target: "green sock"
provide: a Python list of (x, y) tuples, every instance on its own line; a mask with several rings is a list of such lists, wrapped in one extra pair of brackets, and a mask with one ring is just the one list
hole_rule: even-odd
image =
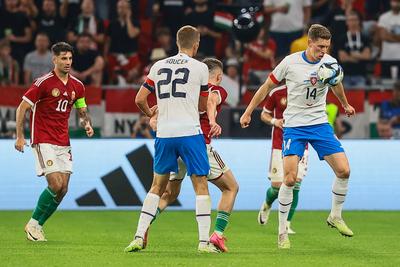
[(154, 217), (150, 223), (151, 225), (153, 223), (162, 211), (160, 208), (157, 208), (157, 209), (156, 213)]
[(266, 192), (266, 203), (270, 206), (271, 206), (273, 202), (277, 199), (279, 193), (279, 189), (280, 188), (271, 186)]
[(291, 221), (293, 217), (298, 204), (299, 194), (301, 183), (302, 182), (296, 182), (294, 187), (293, 190), (293, 201), (289, 212), (287, 221)]
[(228, 223), (229, 219), (230, 213), (223, 211), (218, 211), (215, 226), (214, 231), (221, 235), (222, 235)]
[(38, 200), (38, 202), (34, 211), (32, 215), (32, 218), (38, 221), (40, 221), (41, 218), (46, 211), (47, 209), (53, 201), (53, 200), (56, 195), (48, 186), (41, 194)]
[(48, 219), (56, 210), (58, 207), (60, 203), (54, 197), (51, 202), (49, 206), (47, 208), (45, 212), (44, 212), (39, 220), (39, 225), (43, 226), (43, 225)]

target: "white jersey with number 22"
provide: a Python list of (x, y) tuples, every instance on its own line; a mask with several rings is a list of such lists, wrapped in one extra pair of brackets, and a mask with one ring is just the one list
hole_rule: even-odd
[(200, 127), (198, 105), (199, 101), (200, 91), (208, 91), (208, 78), (209, 74), (207, 65), (182, 53), (178, 53), (177, 55), (157, 61), (151, 68), (146, 81), (146, 84), (156, 91), (158, 109), (157, 132), (157, 137), (163, 138), (189, 136), (200, 134), (202, 133)]

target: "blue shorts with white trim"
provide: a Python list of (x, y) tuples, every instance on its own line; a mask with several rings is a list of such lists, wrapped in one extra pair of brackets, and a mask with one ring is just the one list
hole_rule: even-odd
[(284, 157), (290, 155), (298, 155), (299, 158), (303, 157), (304, 151), (307, 143), (310, 143), (313, 148), (315, 149), (318, 154), (320, 160), (323, 160), (325, 156), (341, 152), (345, 152), (340, 142), (337, 137), (336, 137), (332, 128), (327, 122), (322, 124), (313, 125), (309, 126), (293, 127), (288, 127), (284, 128), (282, 151)]

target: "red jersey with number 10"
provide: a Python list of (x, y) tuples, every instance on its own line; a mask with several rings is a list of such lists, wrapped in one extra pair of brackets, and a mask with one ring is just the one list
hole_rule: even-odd
[(32, 110), (30, 119), (31, 129), (31, 144), (46, 143), (62, 146), (70, 146), (68, 127), (68, 122), (70, 113), (73, 105), (77, 99), (84, 97), (85, 93), (85, 88), (81, 81), (71, 75), (69, 75), (66, 85), (58, 78), (54, 71), (36, 79), (22, 98), (32, 106)]
[[(271, 91), (267, 97), (266, 102), (263, 108), (263, 111), (271, 114), (274, 118), (279, 119), (283, 119), (283, 113), (286, 108), (287, 104), (287, 86), (280, 86), (275, 88)], [(283, 134), (283, 130), (277, 127), (272, 127), (272, 148), (282, 150)]]
[[(218, 104), (216, 108), (216, 112), (219, 113), (221, 109), (222, 104), (225, 103), (226, 97), (227, 99), (227, 94), (226, 90), (222, 87), (216, 85), (208, 84), (209, 90), (209, 95), (211, 92), (215, 92), (219, 95), (219, 99)], [(207, 145), (211, 143), (211, 139), (209, 136), (210, 129), (210, 125), (208, 116), (206, 112), (204, 112), (200, 114), (200, 120), (201, 128)]]

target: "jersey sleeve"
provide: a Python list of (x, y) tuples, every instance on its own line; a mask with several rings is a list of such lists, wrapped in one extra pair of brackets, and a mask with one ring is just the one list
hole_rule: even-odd
[(275, 110), (275, 94), (269, 94), (266, 99), (266, 101), (263, 108), (263, 112), (271, 113), (272, 115), (274, 108)]
[(221, 87), (217, 86), (211, 88), (211, 92), (217, 93), (219, 96), (219, 98), (218, 105), (222, 104), (226, 101), (227, 95), (227, 93), (225, 89)]
[(208, 91), (208, 85), (209, 73), (208, 68), (206, 64), (202, 63), (201, 67), (202, 67), (200, 74), (201, 75), (200, 80), (201, 88), (201, 92)]
[(23, 96), (22, 99), (29, 103), (32, 107), (34, 105), (43, 97), (42, 94), (42, 90), (37, 86), (36, 86), (34, 82), (31, 86)]
[(144, 83), (143, 82), (143, 87), (144, 87), (150, 91), (150, 92), (154, 92), (155, 90), (155, 85), (154, 81), (155, 75), (155, 65), (153, 65), (150, 69), (149, 74), (148, 74), (146, 79)]
[(271, 73), (269, 76), (269, 77), (275, 84), (279, 84), (285, 77), (287, 73), (288, 65), (288, 59), (286, 56), (275, 68)]
[(82, 83), (78, 83), (78, 89), (75, 102), (74, 103), (74, 107), (77, 108), (82, 108), (87, 107), (85, 99), (85, 93), (86, 89), (84, 85)]

